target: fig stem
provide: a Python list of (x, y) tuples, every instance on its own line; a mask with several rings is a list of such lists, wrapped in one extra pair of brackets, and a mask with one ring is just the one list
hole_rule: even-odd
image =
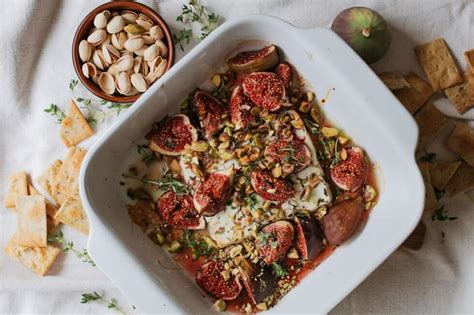
[(362, 35), (367, 38), (370, 37), (371, 29), (370, 27), (366, 27), (362, 29)]

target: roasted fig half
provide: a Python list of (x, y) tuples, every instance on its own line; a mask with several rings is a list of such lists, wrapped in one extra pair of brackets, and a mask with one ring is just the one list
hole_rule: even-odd
[(285, 220), (281, 220), (267, 225), (260, 230), (256, 240), (256, 245), (265, 264), (270, 265), (285, 256), (293, 241), (294, 235), (294, 229), (291, 223)]
[(250, 99), (254, 103), (258, 106), (272, 112), (279, 110), (282, 104), (282, 101), (285, 97), (285, 88), (282, 81), (275, 73), (269, 72), (255, 72), (246, 76), (242, 85), (244, 92)]
[(266, 199), (279, 202), (283, 202), (287, 200), (294, 195), (294, 190), (292, 186), (287, 182), (283, 179), (279, 178), (275, 178), (269, 171), (262, 170), (252, 171), (251, 178), (251, 184), (255, 191), (261, 196)]
[(275, 72), (277, 76), (279, 76), (283, 83), (286, 89), (288, 90), (292, 84), (293, 78), (293, 70), (291, 66), (287, 63), (281, 63), (275, 68)]
[(233, 91), (230, 101), (229, 108), (231, 121), (234, 125), (236, 130), (243, 129), (253, 120), (253, 116), (251, 115), (250, 110), (254, 105), (249, 98), (245, 95), (241, 86), (237, 86)]
[(276, 279), (272, 271), (270, 266), (264, 266), (256, 265), (250, 262), (245, 259), (244, 258), (240, 264), (242, 272), (242, 283), (245, 288), (250, 299), (255, 305), (261, 302), (272, 293), (275, 287)]
[(177, 156), (184, 153), (186, 145), (191, 143), (197, 140), (197, 131), (191, 124), (189, 118), (183, 114), (177, 114), (162, 121), (158, 124), (157, 128), (152, 131), (151, 138), (149, 146), (152, 150), (165, 155), (170, 155)]
[(329, 244), (336, 245), (340, 245), (351, 237), (355, 232), (361, 221), (362, 215), (364, 211), (364, 202), (363, 197), (360, 195), (352, 199), (344, 199), (341, 201), (337, 202), (330, 208), (328, 213), (322, 218), (322, 225), (324, 234)]
[(218, 131), (223, 127), (224, 116), (226, 112), (223, 106), (219, 100), (208, 93), (203, 91), (197, 91), (194, 95), (194, 104), (197, 115), (205, 138), (210, 139)]
[(230, 279), (225, 279), (223, 273), (225, 270), (224, 264), (220, 261), (212, 260), (202, 265), (197, 271), (195, 276), (196, 280), (196, 283), (206, 292), (218, 299), (227, 300), (233, 300), (240, 294), (242, 287), (240, 280), (240, 276), (236, 276), (230, 275)]
[(230, 196), (231, 192), (231, 183), (233, 175), (233, 167), (225, 170), (208, 175), (205, 180), (196, 187), (193, 200), (196, 210), (203, 215), (212, 216), (225, 209), (226, 203)]
[(192, 197), (188, 195), (179, 195), (172, 191), (169, 191), (162, 195), (158, 200), (158, 210), (161, 216), (163, 225), (170, 226), (175, 228), (198, 229), (204, 228), (204, 221), (194, 207)]
[(363, 150), (357, 147), (353, 147), (346, 149), (347, 155), (346, 159), (341, 161), (330, 169), (330, 174), (331, 178), (336, 185), (343, 190), (353, 192), (358, 190), (362, 185), (364, 181), (366, 174), (366, 165)]
[(274, 68), (278, 64), (279, 60), (278, 52), (276, 46), (272, 45), (255, 51), (246, 51), (238, 53), (237, 55), (228, 60), (228, 65), (231, 70), (238, 72), (244, 72), (249, 73), (258, 71), (262, 71)]
[(307, 216), (295, 216), (296, 243), (295, 246), (299, 253), (301, 258), (307, 260), (311, 260), (319, 255), (319, 254), (323, 249), (323, 233), (320, 225), (317, 220), (311, 217)]
[(290, 164), (295, 166), (295, 171), (299, 171), (303, 169), (310, 164), (311, 155), (307, 146), (303, 143), (299, 141), (274, 140), (267, 145), (265, 149), (264, 154), (265, 158), (270, 162), (283, 164), (285, 163)]

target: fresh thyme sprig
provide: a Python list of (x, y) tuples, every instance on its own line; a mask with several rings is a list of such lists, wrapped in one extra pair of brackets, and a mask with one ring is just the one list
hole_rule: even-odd
[(304, 123), (309, 130), (311, 134), (315, 135), (320, 133), (320, 128), (319, 124), (316, 123), (311, 121), (311, 120), (305, 118), (304, 121)]
[(167, 173), (163, 179), (157, 180), (152, 180), (131, 175), (127, 174), (122, 174), (122, 176), (126, 178), (135, 179), (140, 181), (144, 184), (148, 184), (155, 185), (165, 190), (171, 190), (179, 195), (184, 195), (189, 192), (187, 186), (179, 181), (175, 179), (171, 173)]
[(151, 149), (146, 145), (137, 145), (137, 150), (138, 154), (142, 156), (142, 162), (143, 162), (147, 165), (151, 164), (152, 162), (157, 160), (157, 158)]
[(81, 303), (82, 304), (87, 304), (93, 301), (100, 301), (106, 304), (108, 309), (113, 309), (119, 313), (125, 315), (127, 314), (121, 310), (118, 305), (117, 301), (113, 298), (109, 300), (105, 298), (103, 294), (99, 294), (99, 293), (95, 291), (92, 293), (86, 293), (82, 294)]
[(208, 257), (214, 254), (216, 250), (215, 248), (210, 245), (204, 240), (201, 238), (197, 238), (193, 237), (191, 231), (186, 229), (185, 229), (183, 233), (182, 242), (185, 246), (191, 249), (194, 257), (196, 258), (201, 257), (203, 256)]
[(445, 210), (444, 206), (441, 206), (441, 207), (435, 210), (434, 211), (431, 218), (432, 218), (432, 221), (438, 220), (439, 221), (445, 221), (447, 220), (452, 221), (458, 219), (458, 217), (454, 217), (450, 216), (448, 211), (446, 210)]
[(65, 112), (61, 109), (55, 104), (50, 104), (49, 108), (45, 108), (44, 111), (45, 112), (50, 114), (51, 116), (56, 117), (57, 120), (56, 123), (60, 124), (66, 116)]
[(274, 275), (278, 278), (284, 277), (284, 276), (288, 275), (288, 272), (283, 266), (276, 262), (272, 263), (272, 269), (274, 273)]
[(86, 249), (84, 249), (81, 251), (75, 249), (72, 241), (66, 241), (62, 232), (62, 230), (54, 235), (52, 235), (48, 236), (48, 242), (51, 242), (56, 244), (60, 246), (62, 251), (65, 252), (71, 251), (71, 252), (75, 253), (78, 258), (82, 259), (83, 262), (86, 262), (90, 264), (95, 267), (96, 265), (89, 255)]
[(183, 5), (181, 9), (181, 14), (177, 16), (176, 20), (184, 25), (189, 27), (180, 30), (177, 36), (175, 33), (173, 36), (175, 40), (183, 51), (183, 43), (189, 44), (190, 41), (193, 37), (193, 32), (191, 28), (192, 23), (197, 23), (200, 27), (200, 34), (198, 39), (202, 40), (210, 34), (219, 24), (219, 16), (213, 12), (209, 12), (208, 9), (199, 3), (198, 0), (189, 0), (187, 5)]

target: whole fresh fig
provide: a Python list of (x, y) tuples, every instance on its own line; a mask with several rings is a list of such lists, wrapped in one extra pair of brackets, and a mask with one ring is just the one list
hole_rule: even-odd
[(331, 29), (339, 35), (343, 39), (369, 64), (373, 63), (381, 59), (387, 52), (391, 43), (391, 34), (387, 23), (383, 17), (377, 12), (371, 9), (364, 7), (351, 7), (339, 13), (334, 20), (332, 24)]

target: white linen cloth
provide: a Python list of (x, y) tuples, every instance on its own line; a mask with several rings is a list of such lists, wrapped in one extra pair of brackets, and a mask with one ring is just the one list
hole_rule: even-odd
[[(92, 1), (26, 0), (0, 0), (0, 200), (4, 198), (9, 174), (23, 170), (29, 172), (35, 180), (53, 160), (64, 157), (66, 150), (58, 137), (59, 127), (43, 109), (53, 102), (66, 109), (71, 96), (68, 85), (71, 78), (76, 78), (71, 59), (71, 43), (75, 30), (83, 17), (101, 3)], [(432, 222), (428, 214), (423, 218), (428, 227), (426, 240), (422, 249), (416, 252), (400, 248), (350, 295), (333, 310), (333, 314), (364, 313), (389, 314), (474, 314), (474, 206), (466, 195), (445, 204), (451, 214), (459, 217), (457, 221)], [(393, 43), (386, 57), (372, 67), (378, 71), (398, 70), (404, 73), (410, 70), (423, 74), (415, 59), (412, 46), (439, 37), (445, 37), (462, 67), (466, 67), (461, 53), (470, 48), (474, 48), (474, 1), (406, 0), (380, 1), (335, 1), (283, 0), (273, 1), (253, 0), (223, 1), (202, 1), (223, 20), (242, 15), (260, 13), (278, 16), (300, 27), (328, 27), (338, 12), (353, 5), (361, 5), (373, 8), (383, 14), (392, 27)], [(99, 303), (80, 305), (81, 293), (94, 291), (103, 292), (107, 298), (115, 297), (124, 311), (130, 314), (141, 312), (132, 309), (132, 305), (98, 269), (82, 262), (70, 252), (60, 256), (46, 277), (41, 278), (5, 256), (0, 254), (0, 314), (83, 314), (115, 313)], [(144, 1), (159, 12), (176, 32), (181, 26), (175, 21), (183, 1), (167, 0), (158, 2)], [(7, 209), (0, 209), (0, 247), (4, 247), (16, 228), (16, 215)], [(78, 249), (85, 247), (86, 239), (76, 231), (64, 227), (65, 238), (73, 241)], [(95, 137), (80, 145), (88, 147), (113, 120), (113, 116), (105, 123), (99, 124)], [(80, 85), (76, 92), (77, 96), (90, 96)], [(439, 143), (432, 146), (436, 152), (444, 151)], [(437, 104), (450, 113), (449, 105)], [(466, 115), (474, 120), (474, 110)], [(178, 58), (183, 55), (177, 47)], [(446, 234), (442, 243), (441, 231)], [(449, 160), (453, 155), (444, 155)]]

